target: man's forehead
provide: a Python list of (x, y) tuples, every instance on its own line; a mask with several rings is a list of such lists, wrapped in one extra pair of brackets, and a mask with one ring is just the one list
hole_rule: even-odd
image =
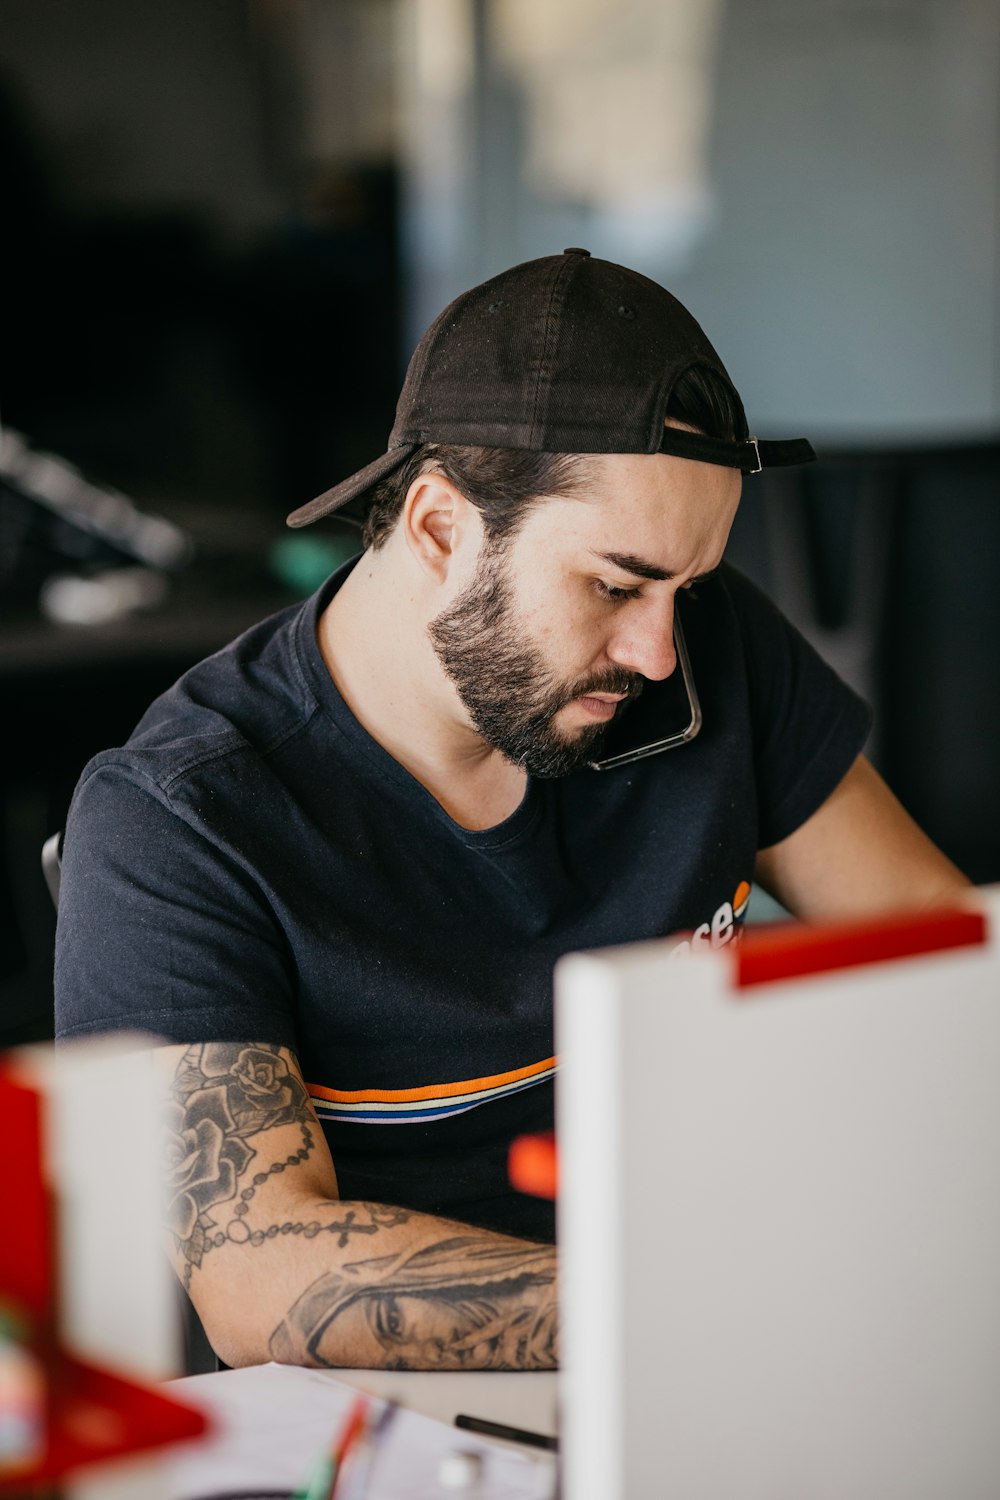
[(586, 455), (586, 466), (570, 494), (548, 497), (525, 518), (525, 539), (532, 550), (567, 556), (588, 565), (612, 566), (631, 576), (656, 581), (700, 576), (713, 570), (719, 563), (739, 499), (742, 477), (739, 472), (664, 455)]
[(649, 496), (667, 500), (675, 493), (738, 493), (742, 487), (741, 470), (664, 453), (650, 454), (628, 453), (584, 453), (576, 456), (575, 475), (570, 493), (579, 498), (598, 500), (619, 497)]
[(583, 502), (577, 512), (581, 524), (599, 527), (606, 522), (615, 526), (642, 527), (651, 522), (657, 531), (674, 523), (712, 524), (719, 514), (734, 511), (742, 490), (742, 474), (737, 470), (668, 455), (612, 454), (590, 454), (583, 456), (571, 489), (560, 497), (573, 509), (573, 502)]

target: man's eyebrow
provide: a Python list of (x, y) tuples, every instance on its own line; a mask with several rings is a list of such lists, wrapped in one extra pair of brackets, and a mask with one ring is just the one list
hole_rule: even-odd
[(673, 572), (646, 561), (637, 555), (612, 552), (595, 552), (591, 554), (599, 559), (635, 576), (657, 581), (670, 580), (677, 575)]
[[(657, 581), (672, 580), (677, 575), (674, 571), (662, 568), (646, 561), (637, 555), (612, 552), (600, 552), (592, 551), (593, 556), (635, 576)], [(717, 566), (689, 580), (690, 585), (697, 585), (708, 581), (719, 572), (719, 564)]]

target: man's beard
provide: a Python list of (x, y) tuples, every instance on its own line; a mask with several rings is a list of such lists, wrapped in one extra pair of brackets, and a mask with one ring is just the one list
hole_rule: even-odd
[(575, 699), (592, 693), (627, 694), (617, 712), (642, 691), (644, 678), (617, 667), (560, 685), (535, 647), (523, 641), (513, 602), (511, 584), (503, 547), (486, 545), (475, 577), (465, 591), (427, 627), (436, 652), (480, 736), (504, 756), (534, 776), (548, 778), (566, 775), (591, 763), (613, 719), (588, 726), (567, 737), (559, 733), (552, 722), (560, 709)]

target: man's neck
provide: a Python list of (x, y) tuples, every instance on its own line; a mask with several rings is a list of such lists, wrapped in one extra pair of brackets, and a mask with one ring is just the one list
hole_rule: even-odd
[(363, 728), (438, 801), (447, 814), (463, 828), (480, 829), (494, 826), (512, 814), (524, 798), (526, 775), (485, 743), (467, 722), (456, 693), (439, 663), (428, 636), (423, 596), (419, 588), (406, 588), (405, 560), (368, 552), (359, 561), (322, 614), (318, 628), (318, 644), (326, 666), (345, 703)]

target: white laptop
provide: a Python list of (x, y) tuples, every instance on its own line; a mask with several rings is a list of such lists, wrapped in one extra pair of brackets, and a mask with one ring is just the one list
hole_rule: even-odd
[[(564, 1500), (997, 1500), (1000, 1490), (1000, 887), (974, 893), (959, 918), (889, 922), (874, 932), (748, 935), (744, 945), (671, 959), (668, 941), (566, 957), (556, 975), (563, 1341)], [(819, 971), (777, 979), (775, 973), (811, 967)]]

